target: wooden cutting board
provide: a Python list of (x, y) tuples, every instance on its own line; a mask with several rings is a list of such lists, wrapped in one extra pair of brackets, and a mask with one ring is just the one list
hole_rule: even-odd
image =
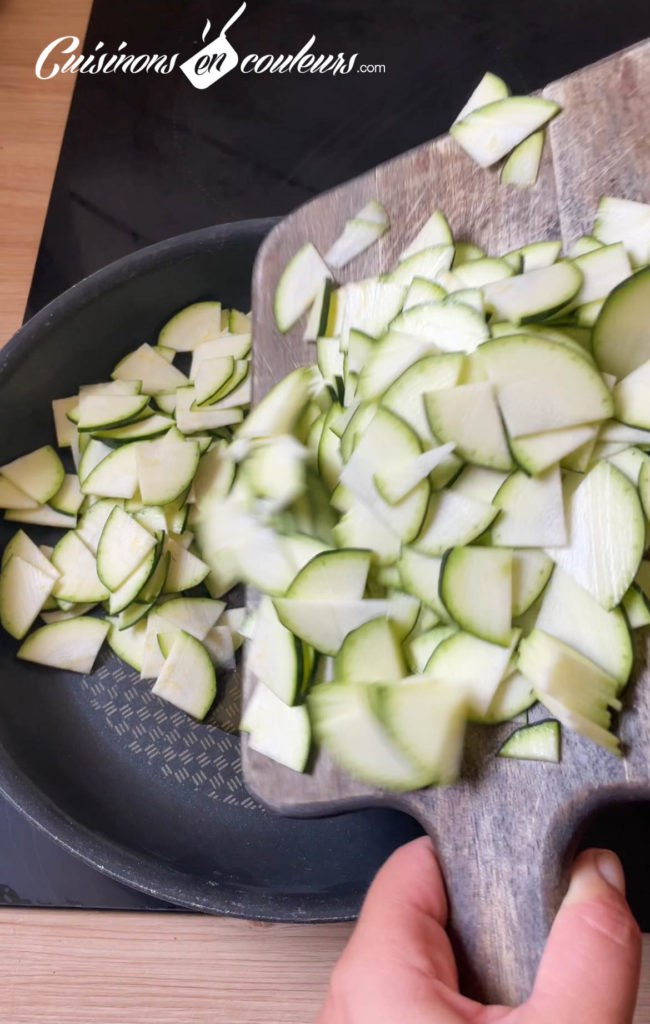
[[(564, 891), (573, 842), (584, 818), (607, 802), (650, 797), (650, 680), (647, 669), (648, 649), (644, 638), (638, 642), (636, 683), (628, 688), (620, 732), (626, 755), (619, 760), (572, 733), (565, 733), (561, 766), (499, 760), (493, 756), (512, 725), (470, 730), (462, 782), (452, 787), (396, 795), (353, 782), (320, 753), (310, 775), (297, 775), (243, 746), (244, 773), (251, 792), (271, 808), (291, 815), (320, 815), (368, 805), (396, 807), (415, 816), (431, 836), (442, 861), (450, 898), (452, 935), (461, 965), (465, 991), (492, 1001), (516, 1002), (528, 994), (548, 928)], [(478, 168), (449, 136), (427, 143), (304, 205), (280, 223), (268, 237), (258, 255), (253, 281), (254, 395), (257, 401), (288, 371), (315, 361), (314, 347), (301, 340), (302, 328), (282, 337), (275, 327), (271, 306), (277, 281), (290, 256), (309, 239), (324, 253), (348, 219), (372, 197), (381, 200), (390, 215), (391, 231), (338, 275), (342, 282), (387, 271), (433, 209), (440, 208), (448, 218), (455, 239), (473, 241), (494, 256), (534, 240), (561, 238), (566, 246), (591, 229), (598, 199), (607, 193), (650, 203), (650, 39), (546, 87), (541, 94), (561, 104), (564, 112), (552, 122), (536, 187), (522, 191), (500, 185), (498, 173)], [(245, 678), (245, 698), (256, 681)]]

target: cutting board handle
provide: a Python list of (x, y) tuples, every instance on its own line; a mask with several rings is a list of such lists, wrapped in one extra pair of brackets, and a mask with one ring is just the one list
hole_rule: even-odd
[(647, 797), (648, 787), (636, 789), (613, 785), (597, 791), (584, 791), (566, 803), (553, 787), (540, 785), (536, 802), (523, 803), (506, 791), (497, 800), (491, 792), (488, 806), (478, 813), (464, 786), (438, 791), (433, 815), (430, 802), (416, 794), (407, 794), (401, 806), (418, 819), (432, 839), (444, 873), (450, 909), (448, 930), (458, 962), (461, 991), (488, 1004), (518, 1005), (529, 997), (551, 924), (567, 887), (572, 860), (585, 823), (591, 815), (611, 804)]

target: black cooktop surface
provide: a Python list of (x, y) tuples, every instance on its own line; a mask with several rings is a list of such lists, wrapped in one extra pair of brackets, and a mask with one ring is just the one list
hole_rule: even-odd
[[(239, 4), (203, 0), (95, 0), (86, 41), (76, 53), (178, 56), (170, 73), (79, 73), (29, 299), (28, 315), (92, 271), (151, 242), (207, 225), (285, 213), (310, 197), (444, 131), (486, 67), (502, 75), (516, 92), (526, 92), (646, 36), (650, 28), (650, 16), (639, 0), (546, 0), (523, 0), (515, 6), (471, 0), (382, 0), (253, 0), (228, 31), (227, 40), (250, 71), (235, 68), (205, 89), (197, 89), (178, 67), (206, 44), (225, 49), (215, 41)], [(0, 903), (28, 905), (166, 909), (166, 905), (105, 879), (49, 840), (6, 803), (0, 803)], [(331, 820), (337, 835), (351, 846), (346, 869), (368, 880), (383, 856), (419, 831), (414, 822), (391, 812), (368, 811)], [(594, 825), (588, 840), (612, 844), (622, 853), (632, 877), (632, 897), (640, 917), (645, 917), (642, 843), (638, 840), (647, 812), (625, 809)], [(309, 54), (358, 55), (351, 73), (256, 73), (254, 55), (298, 55), (314, 35)], [(285, 842), (289, 830), (310, 825), (268, 816), (266, 843)], [(52, 53), (44, 66), (46, 72), (66, 58)]]

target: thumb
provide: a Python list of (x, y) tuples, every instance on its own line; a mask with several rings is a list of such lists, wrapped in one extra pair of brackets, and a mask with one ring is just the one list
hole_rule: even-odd
[(625, 883), (622, 865), (614, 853), (604, 850), (590, 850), (581, 854), (574, 865), (569, 888), (552, 928), (529, 1004), (532, 1019), (567, 1024), (582, 1020), (595, 1024), (630, 1024), (634, 1013), (639, 979), (641, 948), (640, 931), (625, 899)]

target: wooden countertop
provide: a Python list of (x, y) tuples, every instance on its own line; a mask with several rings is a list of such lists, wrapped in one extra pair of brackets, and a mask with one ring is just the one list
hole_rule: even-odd
[[(136, 1020), (141, 1024), (301, 1024), (312, 1022), (323, 997), (329, 974), (352, 928), (348, 925), (269, 925), (192, 915), (147, 913), (26, 910), (0, 909), (3, 942), (0, 975), (2, 1019), (15, 1024), (122, 1024)], [(33, 62), (47, 42), (63, 34), (83, 35), (90, 7), (90, 0), (5, 0), (0, 6), (0, 343), (8, 339), (21, 323), (74, 79), (67, 75), (43, 83), (34, 77)], [(635, 1024), (650, 1024), (650, 939), (646, 938), (643, 982)]]

